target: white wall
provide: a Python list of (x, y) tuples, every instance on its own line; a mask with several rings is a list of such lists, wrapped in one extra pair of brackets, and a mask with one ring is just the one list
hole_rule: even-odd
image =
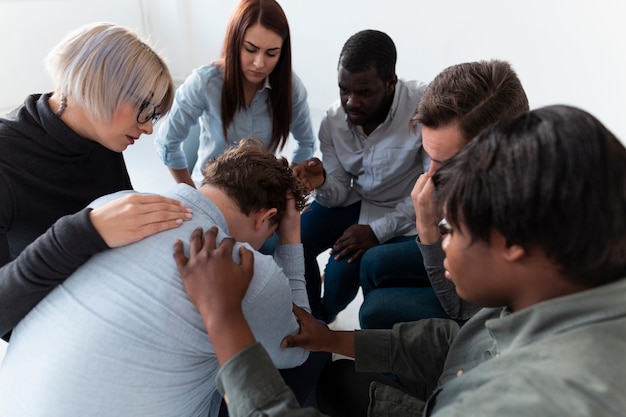
[[(399, 54), (397, 72), (402, 77), (430, 81), (443, 67), (464, 61), (497, 58), (510, 60), (526, 88), (532, 107), (556, 103), (574, 104), (592, 112), (626, 142), (624, 115), (626, 108), (626, 30), (623, 0), (527, 0), (523, 2), (509, 2), (497, 0), (445, 0), (426, 2), (411, 0), (317, 0), (313, 2), (298, 0), (281, 0), (292, 29), (294, 67), (307, 86), (312, 110), (316, 116), (337, 97), (335, 64), (343, 42), (353, 33), (366, 27), (386, 31), (396, 42)], [(218, 56), (227, 19), (237, 0), (86, 0), (60, 1), (0, 0), (0, 38), (3, 44), (0, 69), (0, 109), (7, 109), (19, 104), (28, 93), (49, 90), (51, 85), (43, 69), (42, 60), (46, 53), (67, 31), (88, 21), (106, 20), (132, 27), (142, 34), (149, 35), (166, 57), (176, 81), (182, 81), (194, 67), (204, 64)]]

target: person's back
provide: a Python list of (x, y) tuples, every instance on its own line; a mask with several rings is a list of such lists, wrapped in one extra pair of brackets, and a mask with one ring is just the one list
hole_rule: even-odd
[[(214, 383), (218, 364), (200, 315), (188, 299), (169, 251), (176, 239), (186, 240), (196, 227), (218, 225), (220, 241), (230, 230), (218, 207), (201, 193), (185, 185), (178, 185), (168, 196), (179, 199), (194, 210), (194, 218), (177, 229), (158, 234), (134, 244), (102, 253), (94, 257), (45, 299), (16, 327), (5, 359), (0, 370), (0, 414), (7, 416), (40, 415), (53, 416), (118, 415), (149, 416), (196, 416), (217, 415), (221, 400)], [(290, 264), (297, 256), (286, 251), (282, 260), (275, 254), (280, 266), (270, 257), (255, 253), (255, 275), (243, 305), (256, 333), (271, 353), (278, 367), (288, 368), (301, 364), (307, 357), (307, 351), (279, 349), (280, 340), (287, 334), (297, 332), (298, 325), (291, 311), (292, 302), (306, 306), (306, 292), (290, 288), (289, 276), (294, 270)], [(300, 254), (300, 280), (304, 289), (302, 259)]]

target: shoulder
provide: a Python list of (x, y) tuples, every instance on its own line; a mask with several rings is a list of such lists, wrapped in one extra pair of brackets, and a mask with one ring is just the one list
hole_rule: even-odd
[(415, 80), (405, 80), (399, 78), (396, 87), (396, 91), (399, 91), (402, 95), (406, 95), (407, 97), (419, 100), (422, 96), (428, 84), (421, 81)]
[(96, 208), (102, 206), (107, 203), (118, 198), (128, 194), (138, 194), (138, 192), (134, 190), (124, 190), (105, 195), (100, 197), (91, 202), (88, 206), (90, 208)]
[(326, 110), (324, 118), (330, 121), (334, 121), (337, 120), (345, 123), (345, 112), (341, 104), (341, 101), (338, 99), (332, 103)]
[(217, 85), (221, 86), (223, 83), (223, 73), (220, 67), (214, 64), (211, 64), (195, 68), (189, 76), (185, 81), (184, 85), (190, 84), (199, 85)]
[(291, 84), (292, 84), (294, 88), (304, 88), (304, 83), (303, 83), (301, 78), (294, 72), (296, 71), (292, 71), (291, 74)]

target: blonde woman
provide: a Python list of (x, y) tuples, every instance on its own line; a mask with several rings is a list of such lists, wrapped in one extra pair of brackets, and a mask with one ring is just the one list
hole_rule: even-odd
[[(50, 93), (29, 95), (21, 106), (0, 119), (0, 265), (5, 265), (62, 216), (80, 211), (96, 198), (119, 190), (133, 189), (121, 152), (143, 135), (152, 133), (153, 123), (170, 109), (173, 98), (173, 84), (167, 65), (152, 48), (129, 29), (108, 23), (97, 23), (84, 26), (71, 33), (48, 54), (45, 64), (56, 88)], [(136, 240), (159, 230), (175, 227), (190, 214), (178, 201), (155, 196), (142, 196), (125, 205), (117, 205), (114, 212), (109, 212), (105, 224), (99, 229), (119, 232), (123, 241), (129, 237)]]

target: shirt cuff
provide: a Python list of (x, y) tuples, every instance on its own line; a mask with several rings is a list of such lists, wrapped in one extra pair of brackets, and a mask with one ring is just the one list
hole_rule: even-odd
[(424, 244), (420, 242), (419, 237), (415, 240), (422, 254), (424, 265), (426, 268), (431, 267), (438, 267), (442, 265), (445, 258), (445, 253), (442, 248), (442, 236), (435, 242), (431, 244)]
[(247, 347), (229, 359), (218, 372), (216, 381), (218, 391), (229, 399), (229, 407), (236, 407), (238, 411), (235, 415), (248, 415), (248, 411), (259, 409), (270, 400), (280, 395), (286, 388), (284, 381), (265, 349), (257, 342)]

